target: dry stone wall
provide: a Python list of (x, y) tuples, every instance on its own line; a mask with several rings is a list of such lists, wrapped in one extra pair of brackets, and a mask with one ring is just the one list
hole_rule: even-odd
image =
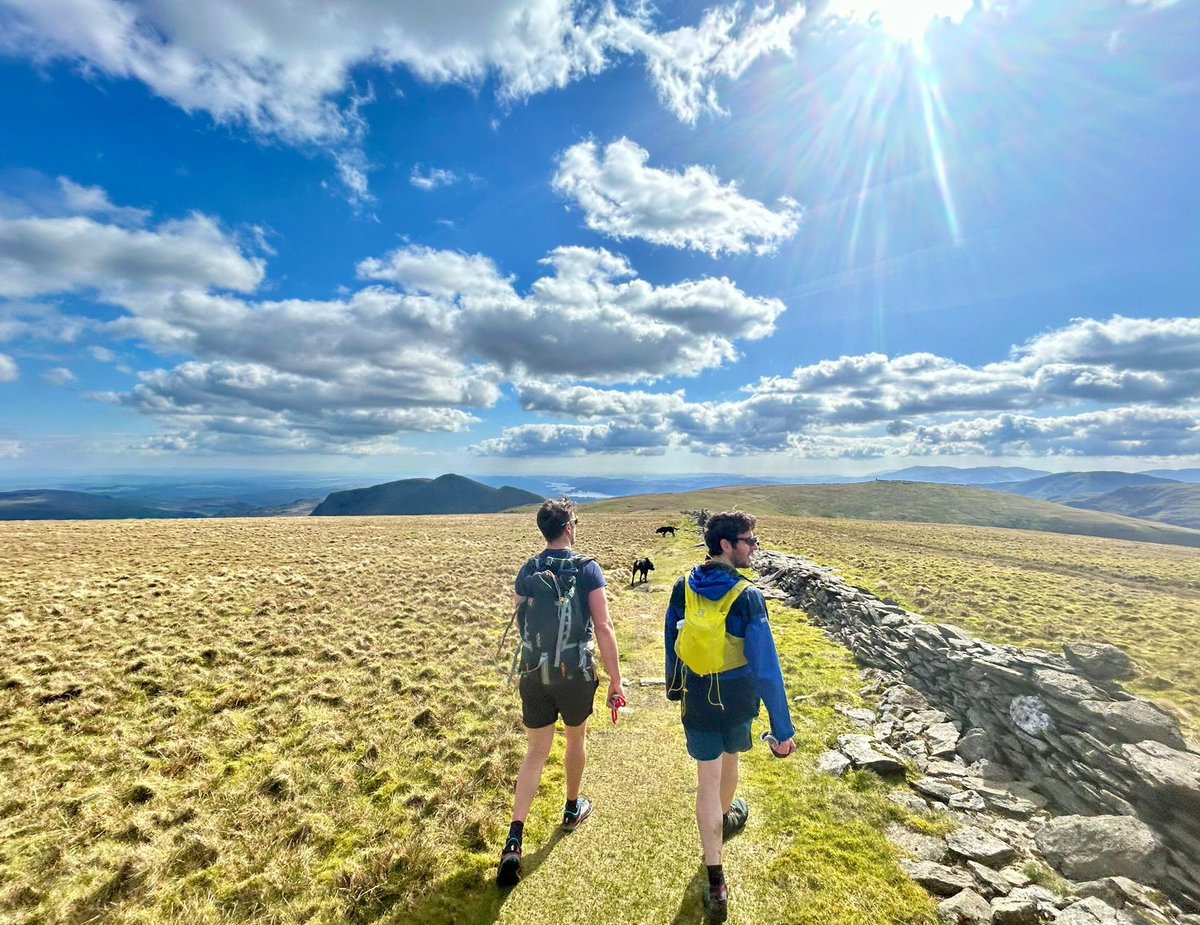
[(848, 584), (809, 560), (762, 550), (753, 558), (764, 593), (803, 609), (868, 667), (896, 674), (949, 717), (948, 729), (934, 730), (948, 737), (949, 749), (968, 761), (998, 762), (1039, 791), (1057, 811), (1086, 816), (1121, 816), (1142, 819), (1162, 843), (1162, 857), (1140, 874), (1192, 912), (1200, 911), (1200, 748), (1184, 740), (1175, 717), (1125, 691), (1117, 681), (1132, 674), (1133, 666), (1118, 648), (1097, 644), (1066, 646), (1064, 655), (1033, 649), (988, 644), (952, 625), (936, 624)]

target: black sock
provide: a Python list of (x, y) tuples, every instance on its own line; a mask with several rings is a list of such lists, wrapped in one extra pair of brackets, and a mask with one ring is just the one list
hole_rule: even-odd
[(511, 840), (521, 841), (523, 837), (523, 821), (513, 821), (510, 825), (508, 838)]
[(716, 887), (724, 883), (723, 865), (707, 865), (708, 878), (710, 886)]
[(566, 804), (565, 806), (566, 812), (573, 814), (578, 812), (578, 798), (570, 800), (566, 800)]

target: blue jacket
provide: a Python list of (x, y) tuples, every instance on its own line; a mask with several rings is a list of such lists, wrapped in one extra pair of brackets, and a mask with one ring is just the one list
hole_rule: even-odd
[[(762, 593), (756, 588), (746, 588), (734, 603), (726, 620), (726, 633), (743, 639), (747, 665), (717, 674), (714, 678), (694, 674), (675, 654), (675, 641), (684, 617), (685, 600), (684, 581), (697, 593), (710, 600), (722, 598), (742, 577), (734, 569), (720, 562), (707, 561), (693, 569), (688, 576), (679, 579), (674, 586), (665, 621), (665, 673), (668, 699), (683, 701), (682, 718), (685, 725), (699, 729), (725, 728), (758, 716), (761, 702), (766, 704), (773, 737), (782, 742), (794, 735), (782, 673)], [(721, 706), (714, 705), (718, 689)]]

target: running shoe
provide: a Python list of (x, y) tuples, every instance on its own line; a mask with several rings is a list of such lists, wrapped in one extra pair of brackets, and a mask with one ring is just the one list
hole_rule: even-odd
[(728, 887), (723, 881), (720, 885), (705, 884), (703, 895), (703, 902), (709, 925), (719, 925), (726, 921), (728, 912)]
[(741, 832), (745, 827), (748, 817), (748, 806), (745, 800), (741, 798), (735, 798), (732, 803), (730, 811), (723, 815), (722, 824), (723, 841)]
[(573, 831), (581, 825), (589, 817), (592, 810), (592, 804), (586, 797), (580, 796), (577, 801), (577, 806), (574, 812), (564, 809), (562, 825), (563, 830), (569, 832)]
[(496, 878), (497, 884), (502, 887), (513, 887), (521, 880), (521, 867), (522, 845), (521, 841), (515, 838), (509, 838), (502, 852)]

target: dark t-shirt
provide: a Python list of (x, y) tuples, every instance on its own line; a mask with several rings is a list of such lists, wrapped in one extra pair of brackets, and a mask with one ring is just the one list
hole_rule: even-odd
[[(584, 618), (590, 621), (591, 616), (588, 597), (593, 590), (606, 586), (606, 580), (598, 563), (593, 560), (584, 565), (581, 571), (579, 579), (579, 591), (581, 595), (582, 611)], [(538, 554), (537, 558), (549, 557), (566, 559), (575, 554), (571, 549), (547, 549)], [(520, 581), (534, 570), (528, 560), (519, 571), (514, 584), (514, 592), (519, 594)]]

